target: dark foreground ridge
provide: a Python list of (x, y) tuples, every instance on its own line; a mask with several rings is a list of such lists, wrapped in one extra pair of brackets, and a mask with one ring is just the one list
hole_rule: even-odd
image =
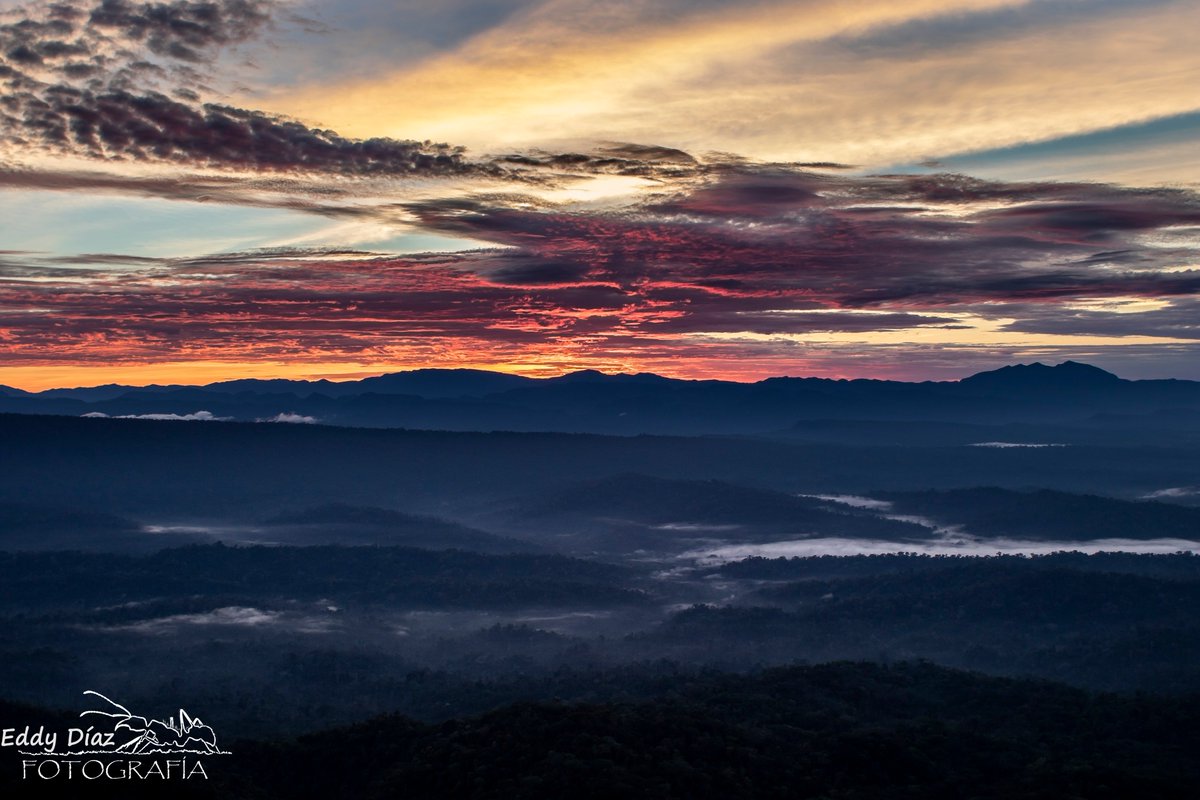
[[(516, 703), (479, 715), (429, 725), (395, 715), (283, 742), (237, 741), (230, 746), (233, 755), (207, 760), (208, 781), (89, 783), (88, 797), (191, 797), (307, 799), (366, 798), (830, 798), (853, 800), (956, 798), (1191, 798), (1200, 780), (1200, 699), (1094, 694), (1052, 683), (993, 678), (916, 663), (885, 665), (838, 663), (773, 669), (752, 676), (694, 675), (663, 687), (657, 696), (639, 701), (586, 703)], [(14, 767), (6, 763), (0, 788), (13, 797), (41, 797), (63, 787), (13, 779)], [(53, 720), (53, 714), (0, 703), (4, 719)]]

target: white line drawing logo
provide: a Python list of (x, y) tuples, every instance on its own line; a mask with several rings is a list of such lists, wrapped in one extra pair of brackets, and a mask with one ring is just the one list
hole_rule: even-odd
[(83, 693), (98, 698), (107, 706), (80, 712), (80, 717), (98, 716), (115, 721), (110, 730), (95, 726), (68, 729), (65, 743), (68, 749), (56, 752), (57, 734), (52, 734), (37, 742), (48, 746), (42, 751), (18, 750), (22, 755), (53, 756), (67, 756), (113, 754), (149, 755), (161, 754), (227, 755), (231, 752), (219, 749), (213, 729), (180, 707), (178, 716), (162, 720), (152, 719), (132, 713), (124, 706), (96, 691), (88, 690)]

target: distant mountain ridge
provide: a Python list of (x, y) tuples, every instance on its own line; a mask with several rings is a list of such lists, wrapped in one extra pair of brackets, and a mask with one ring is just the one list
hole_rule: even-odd
[(427, 398), (452, 397), (482, 397), (511, 389), (558, 384), (713, 384), (745, 386), (801, 381), (808, 382), (900, 384), (908, 385), (953, 384), (977, 387), (1057, 386), (1073, 383), (1086, 385), (1147, 382), (1126, 380), (1100, 368), (1071, 360), (1052, 366), (1039, 363), (1011, 365), (973, 374), (958, 381), (930, 381), (916, 382), (875, 379), (848, 379), (778, 376), (751, 383), (713, 379), (676, 379), (649, 373), (606, 373), (593, 369), (580, 370), (552, 378), (534, 378), (490, 370), (449, 368), (430, 368), (401, 371), (349, 381), (244, 378), (201, 384), (134, 385), (108, 384), (88, 387), (54, 388), (36, 392), (0, 385), (0, 393), (34, 397), (52, 397), (97, 400), (114, 398), (133, 392), (161, 393), (188, 389), (227, 394), (253, 393), (268, 394), (323, 394), (334, 398), (371, 393), (408, 394)]
[(891, 537), (898, 539), (923, 539), (931, 535), (929, 529), (916, 524), (881, 519), (872, 514), (817, 499), (738, 485), (718, 480), (692, 481), (626, 473), (592, 481), (585, 481), (554, 491), (539, 492), (521, 510), (525, 518), (621, 517), (644, 524), (670, 528), (673, 524), (685, 530), (691, 524), (744, 527), (782, 528), (793, 533), (816, 529), (832, 535)]
[(1109, 497), (1047, 490), (1020, 491), (990, 487), (943, 491), (901, 492), (880, 492), (877, 497), (891, 502), (896, 511), (934, 519), (943, 524), (962, 525), (974, 535), (1071, 541), (1112, 538), (1135, 539), (1173, 538), (1191, 540), (1200, 537), (1200, 509), (1152, 501), (1133, 502)]
[(487, 553), (507, 553), (535, 551), (541, 549), (531, 543), (492, 534), (432, 516), (411, 514), (384, 508), (354, 506), (342, 503), (331, 503), (302, 510), (281, 513), (264, 521), (264, 525), (275, 535), (284, 534), (284, 540), (293, 544), (361, 544), (418, 547), (437, 550), (456, 548)]
[(775, 377), (752, 383), (667, 378), (649, 373), (609, 375), (589, 369), (551, 378), (530, 378), (506, 373), (464, 369), (422, 369), (342, 382), (275, 379), (242, 379), (197, 386), (99, 386), (26, 393), (5, 386), (0, 392), (0, 412), (83, 416), (194, 415), (201, 410), (216, 418), (252, 421), (318, 422), (341, 426), (465, 430), (555, 431), (613, 434), (757, 434), (791, 429), (805, 420), (867, 420), (987, 424), (1079, 422), (1102, 415), (1181, 415), (1195, 419), (1200, 411), (1200, 382), (1183, 380), (1126, 380), (1097, 367), (1070, 361), (1053, 366), (1038, 363), (1007, 366), (947, 382)]

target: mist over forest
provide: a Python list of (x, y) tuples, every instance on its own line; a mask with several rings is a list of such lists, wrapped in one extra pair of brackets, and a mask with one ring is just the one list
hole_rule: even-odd
[[(575, 779), (609, 792), (694, 796), (818, 796), (836, 784), (842, 797), (987, 796), (1125, 796), (1133, 785), (1181, 798), (1200, 774), (1194, 748), (1200, 680), (1200, 450), (1189, 421), (1200, 412), (1191, 385), (1168, 387), (1169, 401), (1131, 382), (1118, 415), (1108, 379), (1067, 406), (1028, 397), (1011, 423), (987, 424), (927, 409), (911, 422), (891, 400), (907, 393), (964, 394), (963, 385), (854, 386), (868, 409), (890, 408), (863, 418), (768, 420), (738, 434), (677, 399), (695, 389), (660, 379), (589, 379), (589, 399), (574, 430), (496, 430), (468, 414), (449, 430), (210, 419), (124, 418), (106, 412), (1, 414), (0, 551), (0, 672), (5, 718), (67, 719), (85, 691), (101, 686), (131, 708), (200, 710), (235, 755), (211, 759), (215, 776), (194, 796), (354, 797), (413, 796), (552, 796)], [(1079, 366), (1019, 370), (974, 380), (994, 395), (1069, 391)], [(608, 412), (658, 406), (629, 436), (596, 433), (595, 408), (608, 402)], [(316, 759), (358, 776), (336, 787), (308, 766)], [(107, 391), (71, 391), (80, 403), (116, 410)], [(308, 412), (293, 392), (279, 410)], [(237, 386), (237, 403), (249, 402), (256, 387)], [(746, 392), (748, 385), (717, 386), (705, 391)]]
[(1200, 158), (1200, 2), (1165, 0), (0, 0), (0, 797), (207, 800), (701, 800), (1194, 800), (1200, 796)]

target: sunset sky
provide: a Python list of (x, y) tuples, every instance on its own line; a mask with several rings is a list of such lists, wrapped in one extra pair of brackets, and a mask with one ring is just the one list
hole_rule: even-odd
[(419, 367), (476, 367), (547, 376), (583, 368), (750, 380), (775, 375), (951, 379), (1011, 362), (1082, 360), (1130, 377), (1200, 377), (1200, 4), (1190, 0), (818, 0), (796, 2), (521, 0), (407, 0), (15, 3), (0, 1), (0, 384), (29, 389), (109, 383), (193, 383), (241, 377), (357, 377)]

